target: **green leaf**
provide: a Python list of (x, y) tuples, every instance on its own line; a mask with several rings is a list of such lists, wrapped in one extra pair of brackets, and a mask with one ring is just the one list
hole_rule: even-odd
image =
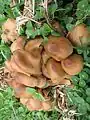
[(66, 95), (67, 93), (68, 103), (71, 105), (75, 104), (74, 103), (74, 97), (72, 93), (73, 92), (67, 92)]
[(45, 11), (43, 7), (38, 7), (38, 9), (36, 9), (35, 19), (38, 20), (39, 20), (45, 17)]
[(42, 27), (40, 28), (40, 32), (42, 36), (46, 36), (50, 34), (52, 29), (50, 28), (48, 24), (44, 23)]
[(44, 101), (45, 100), (43, 96), (39, 93), (35, 93), (34, 96), (34, 98), (39, 99), (37, 100)]
[(88, 4), (88, 0), (81, 0), (77, 5), (78, 10), (79, 9), (82, 9), (83, 10), (87, 8)]
[(51, 15), (53, 15), (57, 9), (57, 5), (55, 4), (50, 4), (52, 5), (48, 6), (48, 13)]
[(65, 14), (71, 11), (73, 7), (72, 3), (68, 4), (67, 4), (64, 9), (65, 9)]
[(87, 88), (86, 91), (86, 95), (89, 96), (90, 96), (90, 88)]
[(26, 91), (29, 92), (31, 94), (37, 93), (35, 92), (37, 91), (33, 88), (28, 88), (27, 86)]
[(48, 42), (48, 38), (44, 36), (43, 35), (44, 41), (44, 43), (47, 43)]
[(90, 96), (86, 98), (86, 100), (90, 105)]
[(79, 73), (79, 76), (81, 80), (88, 80), (89, 77), (87, 73), (83, 71)]
[(78, 54), (82, 54), (83, 53), (83, 49), (81, 47), (77, 47), (74, 49), (76, 49)]
[(77, 85), (80, 79), (76, 76), (73, 76), (71, 79), (73, 83), (73, 84)]
[(68, 31), (72, 31), (72, 30), (74, 26), (75, 25), (69, 23), (65, 25), (67, 26), (66, 27)]
[(28, 21), (26, 25), (26, 31), (25, 32), (27, 36), (27, 38), (31, 38), (29, 37), (34, 38), (35, 38), (36, 35), (37, 37), (37, 30), (36, 32), (31, 21)]
[(86, 86), (86, 82), (84, 80), (80, 80), (79, 83), (80, 88), (81, 87), (85, 87)]
[(15, 18), (19, 16), (20, 16), (20, 9), (16, 6), (12, 9), (13, 13), (13, 14)]
[(30, 21), (28, 21), (26, 25), (26, 28), (30, 30), (34, 29), (33, 28), (32, 22)]
[(31, 94), (32, 94), (32, 98), (33, 96), (34, 98), (42, 101), (45, 100), (44, 97), (33, 88), (28, 88), (27, 86), (26, 91)]
[(59, 33), (54, 31), (53, 29), (51, 32), (51, 35), (59, 37), (57, 36), (61, 36), (60, 35)]
[(0, 14), (0, 24), (1, 26), (3, 22), (4, 23), (6, 19), (5, 15), (4, 14)]
[(23, 35), (24, 33), (25, 32), (23, 27), (20, 27), (19, 34), (19, 35)]
[(0, 50), (2, 55), (4, 58), (5, 59), (6, 59), (10, 58), (11, 54), (10, 48), (6, 45), (5, 44), (1, 44), (0, 46)]
[(87, 109), (86, 104), (79, 104), (78, 107), (78, 112), (82, 114), (86, 114), (87, 113)]
[(84, 71), (89, 74), (90, 74), (90, 69), (88, 68), (84, 68), (83, 71)]

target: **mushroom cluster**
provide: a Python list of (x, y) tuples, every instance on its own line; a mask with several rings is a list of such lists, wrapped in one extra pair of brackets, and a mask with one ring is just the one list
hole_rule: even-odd
[[(50, 36), (48, 37), (48, 41), (47, 43), (43, 43), (43, 39), (40, 37), (38, 37), (32, 40), (30, 40), (27, 42), (26, 42), (24, 37), (20, 36), (14, 41), (12, 39), (13, 43), (11, 44), (11, 48), (10, 48), (12, 53), (11, 58), (5, 62), (5, 73), (8, 73), (8, 77), (6, 79), (7, 83), (14, 89), (15, 95), (16, 97), (20, 99), (20, 102), (26, 106), (29, 110), (51, 110), (53, 107), (53, 103), (51, 98), (48, 94), (47, 88), (51, 86), (54, 86), (60, 84), (67, 85), (71, 85), (70, 78), (73, 75), (75, 75), (79, 73), (83, 68), (83, 59), (80, 55), (74, 54), (73, 53), (73, 47), (71, 43), (68, 39), (64, 37), (60, 37)], [(45, 99), (44, 101), (35, 98), (32, 94), (27, 91), (27, 87), (31, 87), (36, 89), (42, 94)], [(40, 91), (44, 91), (45, 92), (40, 92)]]

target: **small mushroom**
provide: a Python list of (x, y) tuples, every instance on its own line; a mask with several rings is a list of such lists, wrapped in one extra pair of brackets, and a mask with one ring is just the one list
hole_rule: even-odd
[(47, 39), (50, 39), (47, 41), (49, 42), (44, 45), (45, 50), (49, 55), (51, 57), (57, 61), (61, 61), (61, 60), (66, 58), (70, 55), (71, 55), (73, 51), (73, 47), (69, 40), (63, 37), (59, 37), (51, 36)]
[(81, 73), (82, 68), (83, 70), (84, 63), (83, 65), (83, 60), (82, 56), (75, 54), (72, 55), (65, 59), (61, 61), (61, 63), (62, 67), (67, 74), (72, 75), (77, 75), (80, 71)]
[(76, 26), (72, 29), (73, 30), (69, 32), (67, 36), (67, 37), (71, 42), (73, 45), (77, 46), (86, 45), (90, 44), (90, 39), (89, 41), (90, 37), (90, 33), (87, 29), (87, 26), (84, 24), (80, 24)]
[(61, 35), (64, 35), (63, 29), (59, 22), (60, 21), (54, 20), (52, 22), (52, 27), (54, 27), (55, 31), (59, 32)]
[(1, 37), (5, 42), (12, 41), (13, 42), (16, 38), (17, 40), (18, 34), (16, 30), (16, 20), (12, 19), (8, 18), (10, 19), (6, 19), (8, 20), (3, 24), (2, 28), (3, 32), (1, 36)]

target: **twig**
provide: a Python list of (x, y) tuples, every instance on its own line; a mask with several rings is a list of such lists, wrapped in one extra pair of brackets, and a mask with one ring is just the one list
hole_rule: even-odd
[(35, 13), (35, 0), (31, 0), (34, 2), (32, 2), (33, 8), (33, 16)]

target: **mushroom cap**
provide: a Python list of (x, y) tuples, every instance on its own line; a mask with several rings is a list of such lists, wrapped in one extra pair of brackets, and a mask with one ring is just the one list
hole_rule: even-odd
[(28, 76), (22, 73), (14, 73), (14, 78), (18, 84), (19, 83), (22, 84), (26, 86), (35, 87), (43, 88), (46, 84), (46, 83), (49, 84), (47, 80), (46, 82), (46, 78), (42, 76), (36, 77), (32, 76)]
[(64, 35), (63, 30), (63, 28), (59, 22), (60, 21), (53, 20), (52, 23), (53, 28), (54, 27), (57, 32), (58, 32), (62, 35)]
[(3, 30), (7, 29), (11, 31), (16, 29), (16, 20), (14, 19), (9, 19), (11, 18), (7, 19), (7, 21), (3, 24), (2, 28)]
[(46, 65), (42, 64), (42, 73), (46, 78), (50, 78), (50, 77), (46, 68)]
[(20, 102), (24, 105), (27, 105), (28, 99), (29, 98), (20, 98)]
[(39, 99), (30, 98), (28, 101), (26, 107), (27, 105), (27, 107), (30, 111), (35, 110), (42, 110), (42, 101), (38, 100)]
[(8, 82), (9, 86), (11, 86), (14, 90), (15, 97), (19, 98), (24, 97), (24, 98), (28, 98), (32, 97), (32, 95), (26, 91), (26, 87), (23, 85), (19, 83), (14, 79), (9, 79), (8, 81), (7, 79), (7, 84)]
[(82, 68), (83, 70), (84, 63), (83, 65), (83, 60), (82, 56), (75, 54), (72, 55), (65, 59), (61, 61), (61, 63), (62, 67), (67, 74), (72, 75), (77, 75), (80, 71), (81, 73)]
[(58, 83), (64, 78), (66, 73), (64, 71), (62, 68), (61, 63), (56, 61), (55, 60), (51, 58), (52, 59), (49, 59), (46, 65), (46, 68), (51, 79), (53, 83)]
[(19, 50), (15, 51), (13, 55), (13, 60), (14, 58), (15, 63), (17, 63), (17, 64), (24, 72), (36, 75), (40, 75), (41, 73), (41, 62), (40, 64), (41, 60), (41, 56), (40, 58), (38, 57), (39, 58), (35, 57), (39, 55), (37, 55), (35, 56), (30, 54), (27, 52), (23, 50)]
[(12, 53), (17, 50), (22, 49), (24, 48), (25, 40), (25, 38), (20, 36), (21, 37), (19, 37), (12, 43), (10, 48)]
[(49, 99), (49, 101), (44, 101), (42, 102), (43, 110), (48, 111), (52, 109), (52, 103)]
[(71, 83), (69, 79), (67, 79), (63, 78), (65, 79), (61, 80), (59, 84), (62, 85), (69, 85), (70, 87)]
[(44, 50), (42, 53), (42, 60), (43, 64), (46, 64), (48, 60), (49, 58), (50, 60), (50, 57), (46, 51)]
[(3, 33), (1, 36), (2, 38), (5, 42), (12, 41), (13, 42), (18, 36), (18, 34), (16, 30), (16, 20), (12, 19), (6, 19), (8, 20), (4, 23), (2, 27)]
[(84, 24), (80, 24), (76, 26), (75, 26), (72, 31), (69, 32), (67, 36), (68, 39), (70, 39), (71, 43), (76, 46), (78, 46), (90, 44), (90, 39), (89, 41), (90, 37), (90, 33), (87, 29), (87, 26)]
[(26, 91), (26, 87), (24, 86), (20, 86), (22, 87), (18, 87), (14, 89), (15, 96), (18, 98), (31, 98), (32, 96), (32, 94), (31, 94)]
[(18, 72), (23, 73), (29, 76), (30, 76), (30, 73), (25, 72), (27, 71), (22, 70), (22, 68), (20, 68), (17, 62), (15, 62), (13, 55), (11, 58), (10, 65), (12, 69), (12, 72)]
[(41, 101), (37, 99), (33, 98), (27, 98), (29, 99), (25, 98), (20, 98), (20, 102), (24, 105), (26, 105), (26, 106), (30, 111), (39, 110), (43, 110), (48, 111), (52, 109), (52, 102), (50, 100), (46, 101)]
[(32, 50), (36, 48), (40, 48), (40, 46), (42, 42), (42, 38), (38, 37), (33, 40), (28, 41), (26, 45), (25, 46), (25, 51), (31, 52)]
[(73, 47), (69, 40), (63, 37), (61, 37), (49, 36), (48, 40), (49, 38), (48, 43), (47, 42), (44, 46), (45, 50), (49, 55), (51, 57), (57, 61), (61, 61), (61, 60), (66, 58), (70, 55), (71, 55), (73, 51)]
[(47, 51), (43, 51), (42, 54), (42, 72), (45, 77), (50, 78), (50, 77), (46, 68), (46, 64), (48, 60), (49, 58), (50, 60), (50, 56), (45, 52)]
[(5, 61), (5, 66), (8, 70), (12, 72), (13, 70), (12, 66), (11, 65), (11, 59), (10, 61), (9, 59)]

